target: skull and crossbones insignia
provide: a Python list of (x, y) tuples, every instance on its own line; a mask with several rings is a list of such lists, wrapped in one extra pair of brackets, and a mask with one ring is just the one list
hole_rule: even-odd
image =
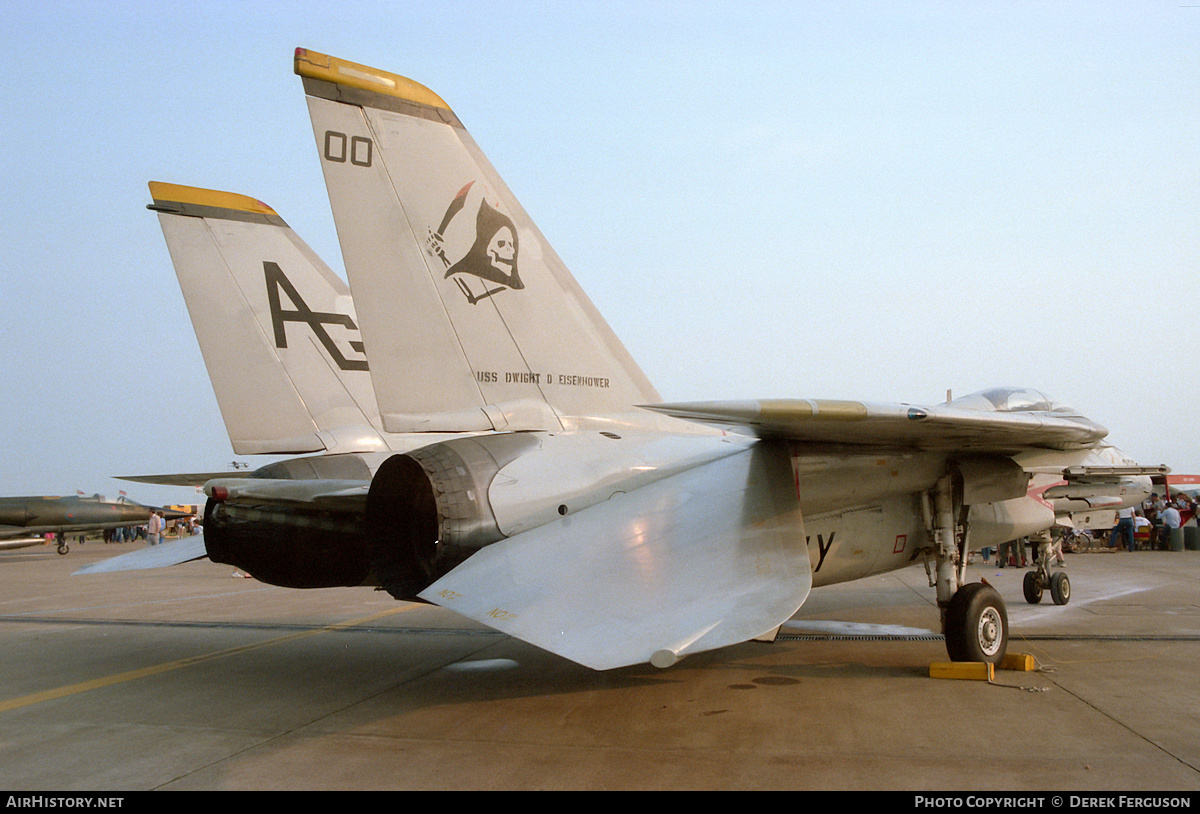
[[(476, 217), (473, 243), (463, 256), (453, 262), (446, 255), (447, 231), (455, 219), (465, 208), (469, 192), (474, 182), (469, 182), (455, 197), (449, 206), (436, 232), (431, 231), (427, 240), (428, 251), (442, 260), (446, 267), (445, 279), (453, 278), (460, 291), (472, 305), (506, 290), (519, 290), (524, 288), (518, 269), (519, 243), (516, 228), (511, 219), (485, 200), (480, 199)], [(478, 285), (471, 277), (482, 281), (482, 291), (477, 293)]]

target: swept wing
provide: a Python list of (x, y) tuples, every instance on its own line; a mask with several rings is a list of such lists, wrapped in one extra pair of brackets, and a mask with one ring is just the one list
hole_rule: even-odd
[(778, 445), (760, 445), (632, 491), (484, 549), (421, 592), (421, 597), (597, 670), (648, 662), (665, 668), (684, 655), (750, 640), (778, 626), (801, 607), (813, 583), (798, 507), (791, 492), (787, 452)]
[(1081, 416), (1048, 411), (986, 411), (949, 405), (927, 406), (809, 399), (703, 402), (644, 405), (647, 409), (677, 418), (739, 430), (762, 438), (782, 438), (812, 443), (901, 447), (995, 453), (1012, 453), (1032, 446), (1066, 450), (1092, 447), (1107, 435), (1107, 429)]

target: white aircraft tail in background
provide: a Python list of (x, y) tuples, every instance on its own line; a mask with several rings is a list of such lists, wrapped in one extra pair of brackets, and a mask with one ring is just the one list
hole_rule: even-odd
[(386, 450), (349, 289), (269, 206), (248, 196), (153, 182), (149, 188), (160, 222), (235, 453), (246, 454)]

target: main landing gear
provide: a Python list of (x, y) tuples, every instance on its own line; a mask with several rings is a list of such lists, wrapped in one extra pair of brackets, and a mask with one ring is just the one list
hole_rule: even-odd
[(948, 654), (952, 661), (962, 661), (998, 663), (1003, 657), (1007, 648), (1008, 628), (1007, 614), (1004, 603), (998, 592), (988, 584), (980, 582), (964, 585), (955, 592), (945, 612), (943, 625)]
[(996, 664), (1003, 660), (1008, 644), (1008, 620), (1004, 601), (996, 590), (984, 582), (965, 584), (967, 537), (963, 525), (956, 522), (952, 477), (947, 476), (938, 481), (932, 493), (933, 505), (930, 514), (930, 529), (936, 562), (936, 589), (948, 655), (952, 661), (985, 662)]
[(1070, 581), (1065, 571), (1060, 570), (1051, 574), (1050, 565), (1052, 555), (1050, 542), (1042, 541), (1032, 542), (1039, 549), (1035, 558), (1036, 569), (1025, 574), (1023, 582), (1023, 591), (1026, 601), (1031, 604), (1038, 604), (1042, 599), (1044, 590), (1048, 588), (1055, 604), (1064, 605), (1068, 603), (1071, 593)]

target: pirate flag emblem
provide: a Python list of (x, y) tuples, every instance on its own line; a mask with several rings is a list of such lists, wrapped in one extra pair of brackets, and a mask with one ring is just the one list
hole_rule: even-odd
[(518, 243), (517, 230), (511, 219), (481, 199), (475, 219), (475, 234), (473, 244), (462, 257), (453, 263), (447, 256), (445, 247), (447, 230), (466, 205), (468, 193), (474, 182), (472, 181), (461, 189), (450, 204), (436, 232), (431, 232), (427, 240), (430, 253), (440, 258), (447, 268), (445, 278), (452, 278), (469, 303), (473, 305), (506, 289), (519, 290), (525, 287), (518, 274)]

